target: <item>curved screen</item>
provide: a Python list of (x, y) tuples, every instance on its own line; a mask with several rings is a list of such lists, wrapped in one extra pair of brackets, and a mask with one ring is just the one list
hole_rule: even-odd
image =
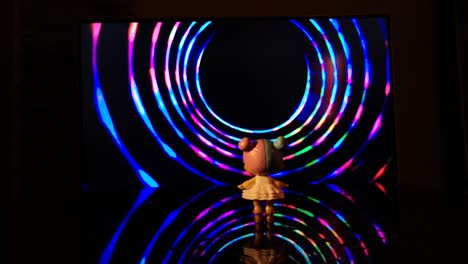
[[(250, 263), (265, 252), (288, 263), (392, 263), (395, 228), (394, 215), (397, 183), (388, 19), (381, 17), (307, 18), (162, 20), (82, 23), (83, 124), (86, 168), (83, 180), (83, 186), (99, 218), (91, 225), (100, 242), (94, 241), (92, 262), (108, 263), (116, 259), (133, 263), (227, 263), (232, 260)], [(251, 203), (242, 199), (236, 186), (249, 178), (237, 143), (244, 137), (275, 140), (280, 135), (289, 142), (283, 153), (284, 169), (271, 176), (289, 184), (284, 200), (275, 201), (274, 232), (269, 235), (254, 229)], [(111, 195), (107, 190), (125, 190), (127, 195)], [(98, 229), (112, 223), (112, 230)], [(107, 204), (109, 195), (116, 199)], [(111, 213), (120, 217), (108, 217)]]

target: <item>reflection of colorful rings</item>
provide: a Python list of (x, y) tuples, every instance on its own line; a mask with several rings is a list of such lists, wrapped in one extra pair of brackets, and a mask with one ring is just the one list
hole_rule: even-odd
[[(309, 44), (310, 50), (304, 50), (307, 73), (304, 94), (299, 104), (287, 120), (269, 129), (254, 130), (233, 125), (225, 120), (211, 108), (204, 96), (200, 73), (203, 69), (203, 54), (209, 51), (208, 47), (211, 39), (216, 38), (216, 30), (222, 26), (222, 22), (159, 22), (155, 24), (151, 36), (143, 35), (151, 44), (150, 50), (136, 49), (134, 44), (139, 32), (139, 23), (130, 23), (128, 29), (128, 75), (130, 94), (138, 114), (148, 131), (167, 156), (175, 160), (185, 168), (200, 177), (217, 185), (239, 181), (234, 177), (223, 177), (223, 171), (238, 175), (247, 174), (240, 165), (241, 153), (237, 148), (237, 141), (244, 136), (272, 138), (280, 132), (290, 143), (284, 157), (286, 170), (272, 176), (306, 177), (306, 181), (315, 183), (334, 178), (351, 168), (365, 151), (385, 122), (390, 92), (390, 68), (387, 33), (383, 21), (378, 19), (363, 21), (356, 19), (312, 19), (285, 21)], [(139, 166), (125, 146), (112, 121), (111, 112), (105, 102), (97, 65), (97, 47), (102, 24), (94, 23), (91, 28), (93, 39), (93, 70), (97, 112), (102, 122), (119, 148), (131, 165), (144, 185), (154, 187), (158, 186), (154, 178)], [(148, 88), (135, 74), (134, 60), (135, 54), (144, 54), (149, 60)], [(143, 89), (152, 89), (157, 108), (164, 118), (156, 121), (151, 119), (144, 104), (150, 102), (141, 97)], [(175, 148), (181, 142), (203, 163), (212, 165), (213, 169), (220, 172), (207, 171)], [(180, 142), (166, 139), (167, 135), (159, 133), (162, 122), (173, 130)], [(335, 159), (317, 174), (312, 168), (339, 154), (340, 158)], [(370, 29), (382, 32), (377, 41), (369, 42), (367, 34)], [(371, 53), (371, 48), (385, 51), (385, 63), (375, 62), (380, 54)], [(382, 81), (373, 77), (378, 74), (386, 78)], [(378, 110), (370, 105), (381, 105)], [(376, 120), (370, 125), (368, 119)], [(362, 137), (363, 132), (368, 136)]]
[[(318, 189), (314, 193), (321, 192), (321, 197), (306, 195), (299, 191), (287, 191), (287, 199), (275, 202), (275, 211), (274, 236), (289, 245), (288, 254), (298, 259), (302, 258), (304, 263), (360, 263), (382, 257), (382, 253), (388, 246), (387, 236), (382, 228), (368, 214), (365, 210), (354, 203), (350, 203), (346, 198), (331, 191), (324, 192)], [(216, 262), (223, 252), (242, 245), (253, 235), (254, 229), (252, 206), (248, 201), (239, 199), (239, 194), (223, 196), (224, 191), (216, 187), (203, 191), (188, 199), (155, 226), (150, 223), (145, 223), (154, 235), (144, 238), (146, 247), (140, 248), (138, 263), (186, 263), (194, 259)], [(117, 243), (133, 243), (124, 239), (119, 240), (123, 230), (128, 222), (145, 220), (141, 217), (133, 218), (132, 214), (137, 214), (141, 208), (154, 192), (150, 187), (142, 190), (140, 195), (101, 256), (101, 264), (110, 263)], [(293, 206), (292, 201), (296, 201)]]

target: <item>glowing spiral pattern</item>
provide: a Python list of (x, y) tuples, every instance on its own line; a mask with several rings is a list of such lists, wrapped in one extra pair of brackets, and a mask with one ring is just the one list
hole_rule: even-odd
[[(237, 148), (238, 141), (244, 136), (273, 139), (282, 134), (288, 139), (289, 147), (284, 154), (285, 170), (275, 175), (291, 185), (284, 200), (276, 201), (275, 223), (268, 250), (283, 249), (289, 263), (385, 263), (391, 259), (395, 228), (393, 219), (374, 212), (386, 211), (391, 216), (395, 179), (390, 57), (386, 20), (379, 18), (282, 19), (286, 29), (295, 34), (291, 41), (306, 43), (300, 62), (304, 67), (303, 93), (294, 109), (280, 109), (292, 113), (284, 120), (275, 120), (269, 128), (244, 127), (215, 111), (214, 102), (209, 100), (206, 79), (207, 60), (217, 37), (224, 28), (223, 21), (162, 21), (138, 23), (92, 23), (83, 31), (90, 41), (88, 52), (83, 52), (85, 74), (90, 80), (84, 88), (92, 91), (95, 110), (100, 127), (105, 129), (144, 187), (101, 252), (99, 263), (106, 264), (116, 259), (133, 263), (223, 263), (235, 256), (254, 251), (255, 236), (251, 202), (240, 199), (240, 191), (222, 185), (235, 186), (245, 180), (241, 153)], [(186, 191), (180, 191), (181, 183), (199, 183), (210, 183), (210, 188), (201, 191), (193, 185)], [(251, 20), (235, 20), (241, 23), (257, 23)], [(169, 202), (171, 206), (161, 206), (162, 202)]]
[[(393, 155), (392, 143), (393, 123), (391, 113), (390, 62), (386, 22), (379, 18), (341, 18), (337, 19), (284, 20), (297, 35), (299, 40), (308, 42), (308, 49), (303, 51), (306, 71), (304, 93), (290, 117), (267, 129), (256, 129), (241, 127), (227, 120), (213, 110), (205, 96), (201, 73), (204, 66), (203, 59), (218, 31), (223, 29), (223, 21), (167, 21), (123, 24), (103, 23), (92, 23), (89, 28), (92, 39), (91, 63), (96, 111), (100, 120), (144, 186), (156, 187), (163, 183), (171, 183), (176, 180), (164, 175), (168, 170), (169, 164), (190, 172), (183, 181), (195, 175), (216, 185), (236, 184), (243, 180), (241, 175), (248, 175), (242, 168), (241, 153), (236, 147), (239, 139), (245, 136), (271, 139), (284, 134), (290, 143), (284, 157), (286, 170), (278, 173), (273, 177), (285, 177), (285, 181), (319, 183), (344, 175), (348, 177), (359, 174), (350, 171), (381, 168)], [(133, 105), (133, 122), (138, 122), (139, 133), (145, 133), (151, 137), (143, 153), (162, 152), (170, 161), (153, 164), (139, 159), (143, 146), (135, 146), (128, 142), (129, 134), (116, 128), (126, 126), (128, 112), (122, 113), (116, 100), (125, 100), (115, 96), (116, 91), (129, 94)], [(126, 49), (125, 64), (116, 63), (120, 49), (111, 47), (115, 40), (125, 39)], [(126, 69), (128, 75), (124, 81), (123, 76), (116, 76), (113, 72), (117, 66)], [(383, 126), (389, 133), (379, 136)], [(368, 182), (373, 177), (359, 180)]]

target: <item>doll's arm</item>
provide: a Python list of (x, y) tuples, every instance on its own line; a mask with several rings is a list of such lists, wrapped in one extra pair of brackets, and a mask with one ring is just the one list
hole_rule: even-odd
[(279, 187), (282, 188), (288, 188), (289, 186), (289, 184), (287, 184), (281, 181), (274, 179), (274, 184)]
[(248, 180), (237, 186), (240, 189), (247, 189), (251, 187), (251, 186), (255, 184), (255, 177), (253, 178)]

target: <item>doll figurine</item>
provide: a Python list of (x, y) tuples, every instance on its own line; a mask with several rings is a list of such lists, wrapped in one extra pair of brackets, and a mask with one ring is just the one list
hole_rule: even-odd
[[(266, 139), (252, 140), (246, 137), (242, 138), (238, 145), (239, 149), (243, 151), (243, 155), (244, 169), (254, 177), (237, 186), (239, 189), (243, 190), (242, 194), (242, 198), (253, 201), (254, 208), (253, 212), (255, 216), (255, 222), (258, 223), (262, 222), (262, 217), (265, 212), (267, 223), (273, 223), (273, 216), (274, 210), (273, 205), (273, 201), (277, 199), (284, 199), (284, 194), (281, 188), (288, 187), (288, 185), (269, 176), (274, 173), (279, 171), (284, 168), (282, 150), (286, 148), (287, 144), (286, 140), (280, 136), (274, 143)], [(264, 200), (266, 204), (265, 211), (262, 206)]]

